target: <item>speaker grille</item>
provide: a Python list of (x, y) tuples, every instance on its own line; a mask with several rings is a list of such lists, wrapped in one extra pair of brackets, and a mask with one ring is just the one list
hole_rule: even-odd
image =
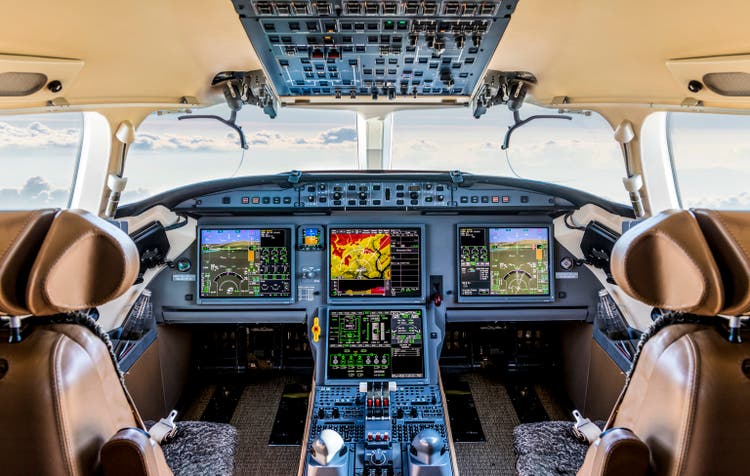
[(743, 72), (723, 72), (719, 73), (709, 73), (703, 76), (703, 82), (710, 90), (717, 94), (725, 96), (750, 96), (750, 74)]
[(27, 72), (5, 72), (0, 74), (0, 97), (11, 97), (26, 96), (34, 93), (40, 90), (47, 82), (47, 76), (41, 73)]

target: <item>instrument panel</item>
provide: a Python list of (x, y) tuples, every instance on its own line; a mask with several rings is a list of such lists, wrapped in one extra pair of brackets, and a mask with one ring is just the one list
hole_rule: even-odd
[(483, 75), (515, 8), (516, 0), (485, 0), (457, 2), (453, 0), (400, 1), (314, 0), (233, 0), (236, 11), (279, 96), (327, 96), (338, 99), (366, 96), (372, 99), (439, 95), (452, 96), (470, 96)]
[(379, 306), (426, 305), (446, 321), (472, 322), (532, 320), (588, 320), (594, 315), (597, 280), (585, 267), (569, 268), (573, 255), (555, 240), (553, 217), (579, 207), (588, 198), (568, 189), (518, 180), (464, 175), (460, 173), (421, 174), (407, 173), (373, 174), (294, 174), (230, 180), (180, 190), (160, 200), (176, 212), (196, 219), (195, 242), (178, 257), (183, 265), (165, 270), (152, 281), (156, 314), (166, 323), (302, 323), (326, 306), (364, 305)]
[(281, 211), (306, 209), (325, 210), (391, 209), (396, 210), (502, 210), (511, 212), (520, 209), (550, 210), (563, 206), (572, 206), (569, 202), (550, 195), (534, 191), (502, 187), (489, 186), (465, 188), (449, 183), (429, 181), (363, 181), (359, 182), (328, 181), (299, 185), (292, 185), (284, 189), (254, 187), (246, 189), (237, 189), (215, 193), (183, 201), (175, 208), (180, 211), (195, 211), (210, 212), (216, 210), (241, 212), (258, 211)]

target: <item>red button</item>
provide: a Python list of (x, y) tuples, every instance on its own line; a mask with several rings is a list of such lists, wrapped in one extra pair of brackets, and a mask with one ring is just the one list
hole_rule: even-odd
[(368, 399), (367, 401), (367, 405), (368, 407), (372, 407), (373, 405), (373, 401), (372, 399)]
[(390, 438), (389, 437), (388, 433), (385, 433), (383, 436), (383, 440), (386, 441)]
[(375, 438), (376, 441), (380, 441), (381, 439), (381, 435), (378, 431), (378, 433), (376, 433)]
[(388, 398), (384, 398), (383, 402), (383, 406), (388, 406), (389, 404), (389, 400)]
[(376, 407), (380, 407), (381, 406), (381, 402), (379, 398), (376, 398), (375, 401), (375, 405)]
[(368, 433), (367, 438), (368, 441), (372, 441), (373, 440), (373, 436), (372, 433)]

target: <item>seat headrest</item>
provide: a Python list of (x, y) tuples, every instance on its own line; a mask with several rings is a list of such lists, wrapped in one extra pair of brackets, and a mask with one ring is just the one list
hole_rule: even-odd
[(52, 209), (5, 212), (0, 213), (0, 314), (15, 315), (29, 314), (25, 296), (29, 274), (40, 247), (58, 210)]
[(79, 210), (64, 210), (56, 216), (40, 249), (30, 273), (27, 291), (27, 303), (31, 314), (38, 316), (50, 315), (95, 307), (115, 299), (124, 293), (136, 280), (139, 268), (139, 254), (135, 245), (129, 236), (113, 225), (87, 212)]
[(27, 314), (43, 316), (86, 309), (106, 303), (122, 295), (135, 281), (139, 268), (139, 252), (130, 237), (115, 226), (87, 212), (79, 210), (43, 210), (31, 212), (0, 212), (0, 313), (17, 316)]
[(649, 305), (665, 309), (711, 316), (718, 314), (724, 307), (724, 291), (721, 275), (706, 239), (694, 215), (688, 210), (673, 210), (663, 212), (640, 223), (629, 230), (616, 242), (611, 255), (611, 268), (614, 279), (624, 292)]
[(719, 313), (732, 316), (747, 314), (750, 310), (750, 211), (717, 211), (702, 209), (692, 210), (708, 243), (720, 271), (724, 287), (724, 308)]

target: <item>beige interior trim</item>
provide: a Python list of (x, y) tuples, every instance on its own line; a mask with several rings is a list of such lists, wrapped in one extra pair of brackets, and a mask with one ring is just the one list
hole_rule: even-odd
[[(750, 3), (745, 0), (725, 0), (713, 6), (699, 0), (663, 0), (656, 2), (626, 2), (521, 0), (489, 65), (489, 69), (532, 72), (539, 80), (531, 95), (538, 103), (551, 105), (554, 97), (567, 96), (572, 108), (595, 103), (607, 110), (609, 104), (636, 104), (659, 110), (679, 106), (689, 94), (682, 74), (677, 80), (670, 68), (682, 58), (723, 58), (750, 54), (750, 37), (747, 33), (746, 18), (750, 17)], [(64, 88), (64, 97), (70, 104), (83, 105), (126, 103), (143, 105), (176, 103), (184, 96), (194, 96), (204, 105), (220, 101), (220, 93), (209, 86), (214, 74), (224, 70), (249, 71), (262, 68), (230, 0), (133, 0), (126, 5), (92, 0), (40, 0), (33, 2), (6, 2), (0, 21), (0, 52), (6, 55), (51, 58), (74, 58), (84, 64), (74, 82)], [(748, 109), (750, 103), (742, 98), (730, 98), (703, 91), (701, 98), (707, 108)], [(48, 98), (40, 92), (24, 99), (0, 103), (1, 108), (44, 107)], [(410, 96), (394, 102), (382, 97), (377, 104), (415, 104)], [(419, 99), (419, 103), (441, 102), (443, 98)], [(322, 108), (337, 105), (337, 101), (321, 101)], [(712, 66), (704, 61), (692, 63), (695, 67)]]

